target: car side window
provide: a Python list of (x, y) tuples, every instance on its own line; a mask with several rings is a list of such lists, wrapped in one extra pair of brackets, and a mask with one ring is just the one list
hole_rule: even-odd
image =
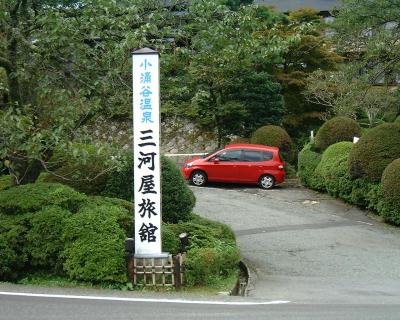
[(242, 161), (251, 162), (258, 162), (263, 161), (263, 153), (262, 151), (252, 150), (244, 150), (243, 158), (244, 160)]
[(268, 161), (273, 159), (273, 154), (272, 152), (264, 151), (263, 154), (263, 160), (261, 161)]
[(219, 159), (220, 161), (229, 162), (237, 162), (241, 161), (241, 157), (242, 151), (240, 150), (225, 150), (227, 151), (223, 151), (212, 158), (210, 160), (212, 161), (216, 159)]

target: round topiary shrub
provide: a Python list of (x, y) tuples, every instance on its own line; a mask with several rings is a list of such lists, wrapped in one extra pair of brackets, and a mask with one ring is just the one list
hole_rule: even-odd
[(318, 165), (321, 160), (322, 155), (312, 150), (313, 146), (310, 142), (304, 146), (304, 147), (300, 152), (298, 156), (298, 170), (297, 174), (299, 178), (301, 183), (305, 186), (312, 188), (316, 187), (317, 182), (314, 176), (314, 172)]
[[(163, 221), (167, 223), (176, 223), (179, 221), (188, 221), (195, 203), (195, 198), (193, 193), (189, 188), (181, 172), (174, 162), (165, 157), (161, 157), (161, 178), (162, 200), (162, 207)], [(125, 155), (124, 159), (121, 166), (110, 173), (103, 194), (112, 197), (116, 197), (130, 201), (132, 197), (133, 184), (132, 163), (132, 156), (130, 153)]]
[(353, 141), (354, 136), (361, 137), (361, 129), (357, 122), (352, 119), (345, 117), (336, 117), (329, 120), (322, 125), (318, 131), (315, 138), (315, 149), (318, 151), (324, 151), (328, 147), (333, 144), (342, 141)]
[(400, 158), (400, 126), (393, 123), (386, 123), (369, 130), (354, 146), (350, 153), (349, 160), (349, 171), (350, 175), (353, 179), (360, 178), (370, 178), (372, 182), (379, 182), (383, 172), (389, 163), (398, 158)]
[(387, 166), (382, 175), (381, 188), (383, 198), (381, 210), (382, 215), (387, 222), (392, 223), (396, 225), (400, 225), (400, 158), (395, 160)]
[(251, 143), (279, 147), (281, 154), (285, 161), (289, 162), (293, 162), (295, 159), (295, 153), (294, 146), (292, 140), (286, 130), (278, 126), (272, 125), (267, 125), (256, 130), (251, 138)]
[(342, 141), (329, 146), (324, 152), (320, 162), (315, 171), (315, 175), (321, 177), (324, 187), (328, 193), (336, 197), (339, 197), (345, 200), (349, 199), (352, 189), (352, 182), (348, 173), (347, 166), (348, 157), (353, 146), (353, 142)]

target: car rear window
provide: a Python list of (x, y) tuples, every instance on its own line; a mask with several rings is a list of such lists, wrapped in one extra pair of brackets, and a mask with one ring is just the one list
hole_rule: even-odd
[(245, 149), (243, 153), (243, 161), (250, 162), (258, 162), (271, 160), (273, 158), (273, 154), (271, 152), (254, 150)]

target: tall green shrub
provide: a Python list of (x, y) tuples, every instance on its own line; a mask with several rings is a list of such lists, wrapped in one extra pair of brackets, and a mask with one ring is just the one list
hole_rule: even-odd
[(321, 178), (321, 183), (329, 194), (345, 199), (349, 199), (352, 189), (352, 182), (348, 173), (347, 164), (349, 154), (353, 146), (353, 142), (340, 142), (329, 146), (324, 152), (320, 162), (315, 171), (315, 175)]
[(352, 119), (345, 117), (335, 117), (325, 122), (320, 128), (317, 132), (315, 139), (315, 149), (318, 151), (323, 151), (331, 145), (341, 141), (352, 141), (354, 136), (361, 137), (361, 129), (357, 122)]
[[(162, 200), (162, 207), (163, 221), (169, 223), (175, 223), (179, 221), (188, 221), (195, 203), (195, 198), (193, 192), (190, 190), (179, 169), (174, 162), (165, 157), (161, 157), (161, 178)], [(127, 154), (121, 167), (110, 173), (103, 195), (116, 197), (127, 200), (131, 200), (133, 184), (132, 163), (132, 156)]]
[(358, 141), (350, 152), (349, 161), (349, 171), (350, 175), (353, 179), (360, 178), (368, 178), (372, 180), (372, 182), (379, 182), (383, 172), (389, 163), (398, 158), (400, 158), (400, 125), (392, 123), (386, 123), (371, 129)]
[(313, 144), (308, 142), (300, 152), (298, 156), (298, 176), (300, 181), (303, 185), (311, 188), (316, 188), (317, 182), (314, 176), (314, 172), (318, 165), (321, 160), (322, 155), (319, 153), (312, 150)]
[(251, 138), (251, 143), (256, 144), (261, 144), (263, 145), (279, 147), (281, 154), (285, 161), (292, 162), (295, 160), (295, 153), (294, 146), (292, 140), (286, 130), (278, 126), (272, 125), (267, 125), (256, 130), (253, 134)]
[(381, 209), (381, 213), (385, 220), (386, 221), (400, 226), (400, 158), (390, 163), (384, 171), (382, 178), (382, 190), (383, 200)]

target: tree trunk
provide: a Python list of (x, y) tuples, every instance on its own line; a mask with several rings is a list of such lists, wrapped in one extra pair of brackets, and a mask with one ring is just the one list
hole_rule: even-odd
[(35, 182), (39, 176), (43, 169), (41, 162), (35, 159), (34, 160), (18, 159), (13, 159), (13, 166), (16, 170), (10, 170), (11, 175), (13, 179), (13, 185), (21, 185)]

